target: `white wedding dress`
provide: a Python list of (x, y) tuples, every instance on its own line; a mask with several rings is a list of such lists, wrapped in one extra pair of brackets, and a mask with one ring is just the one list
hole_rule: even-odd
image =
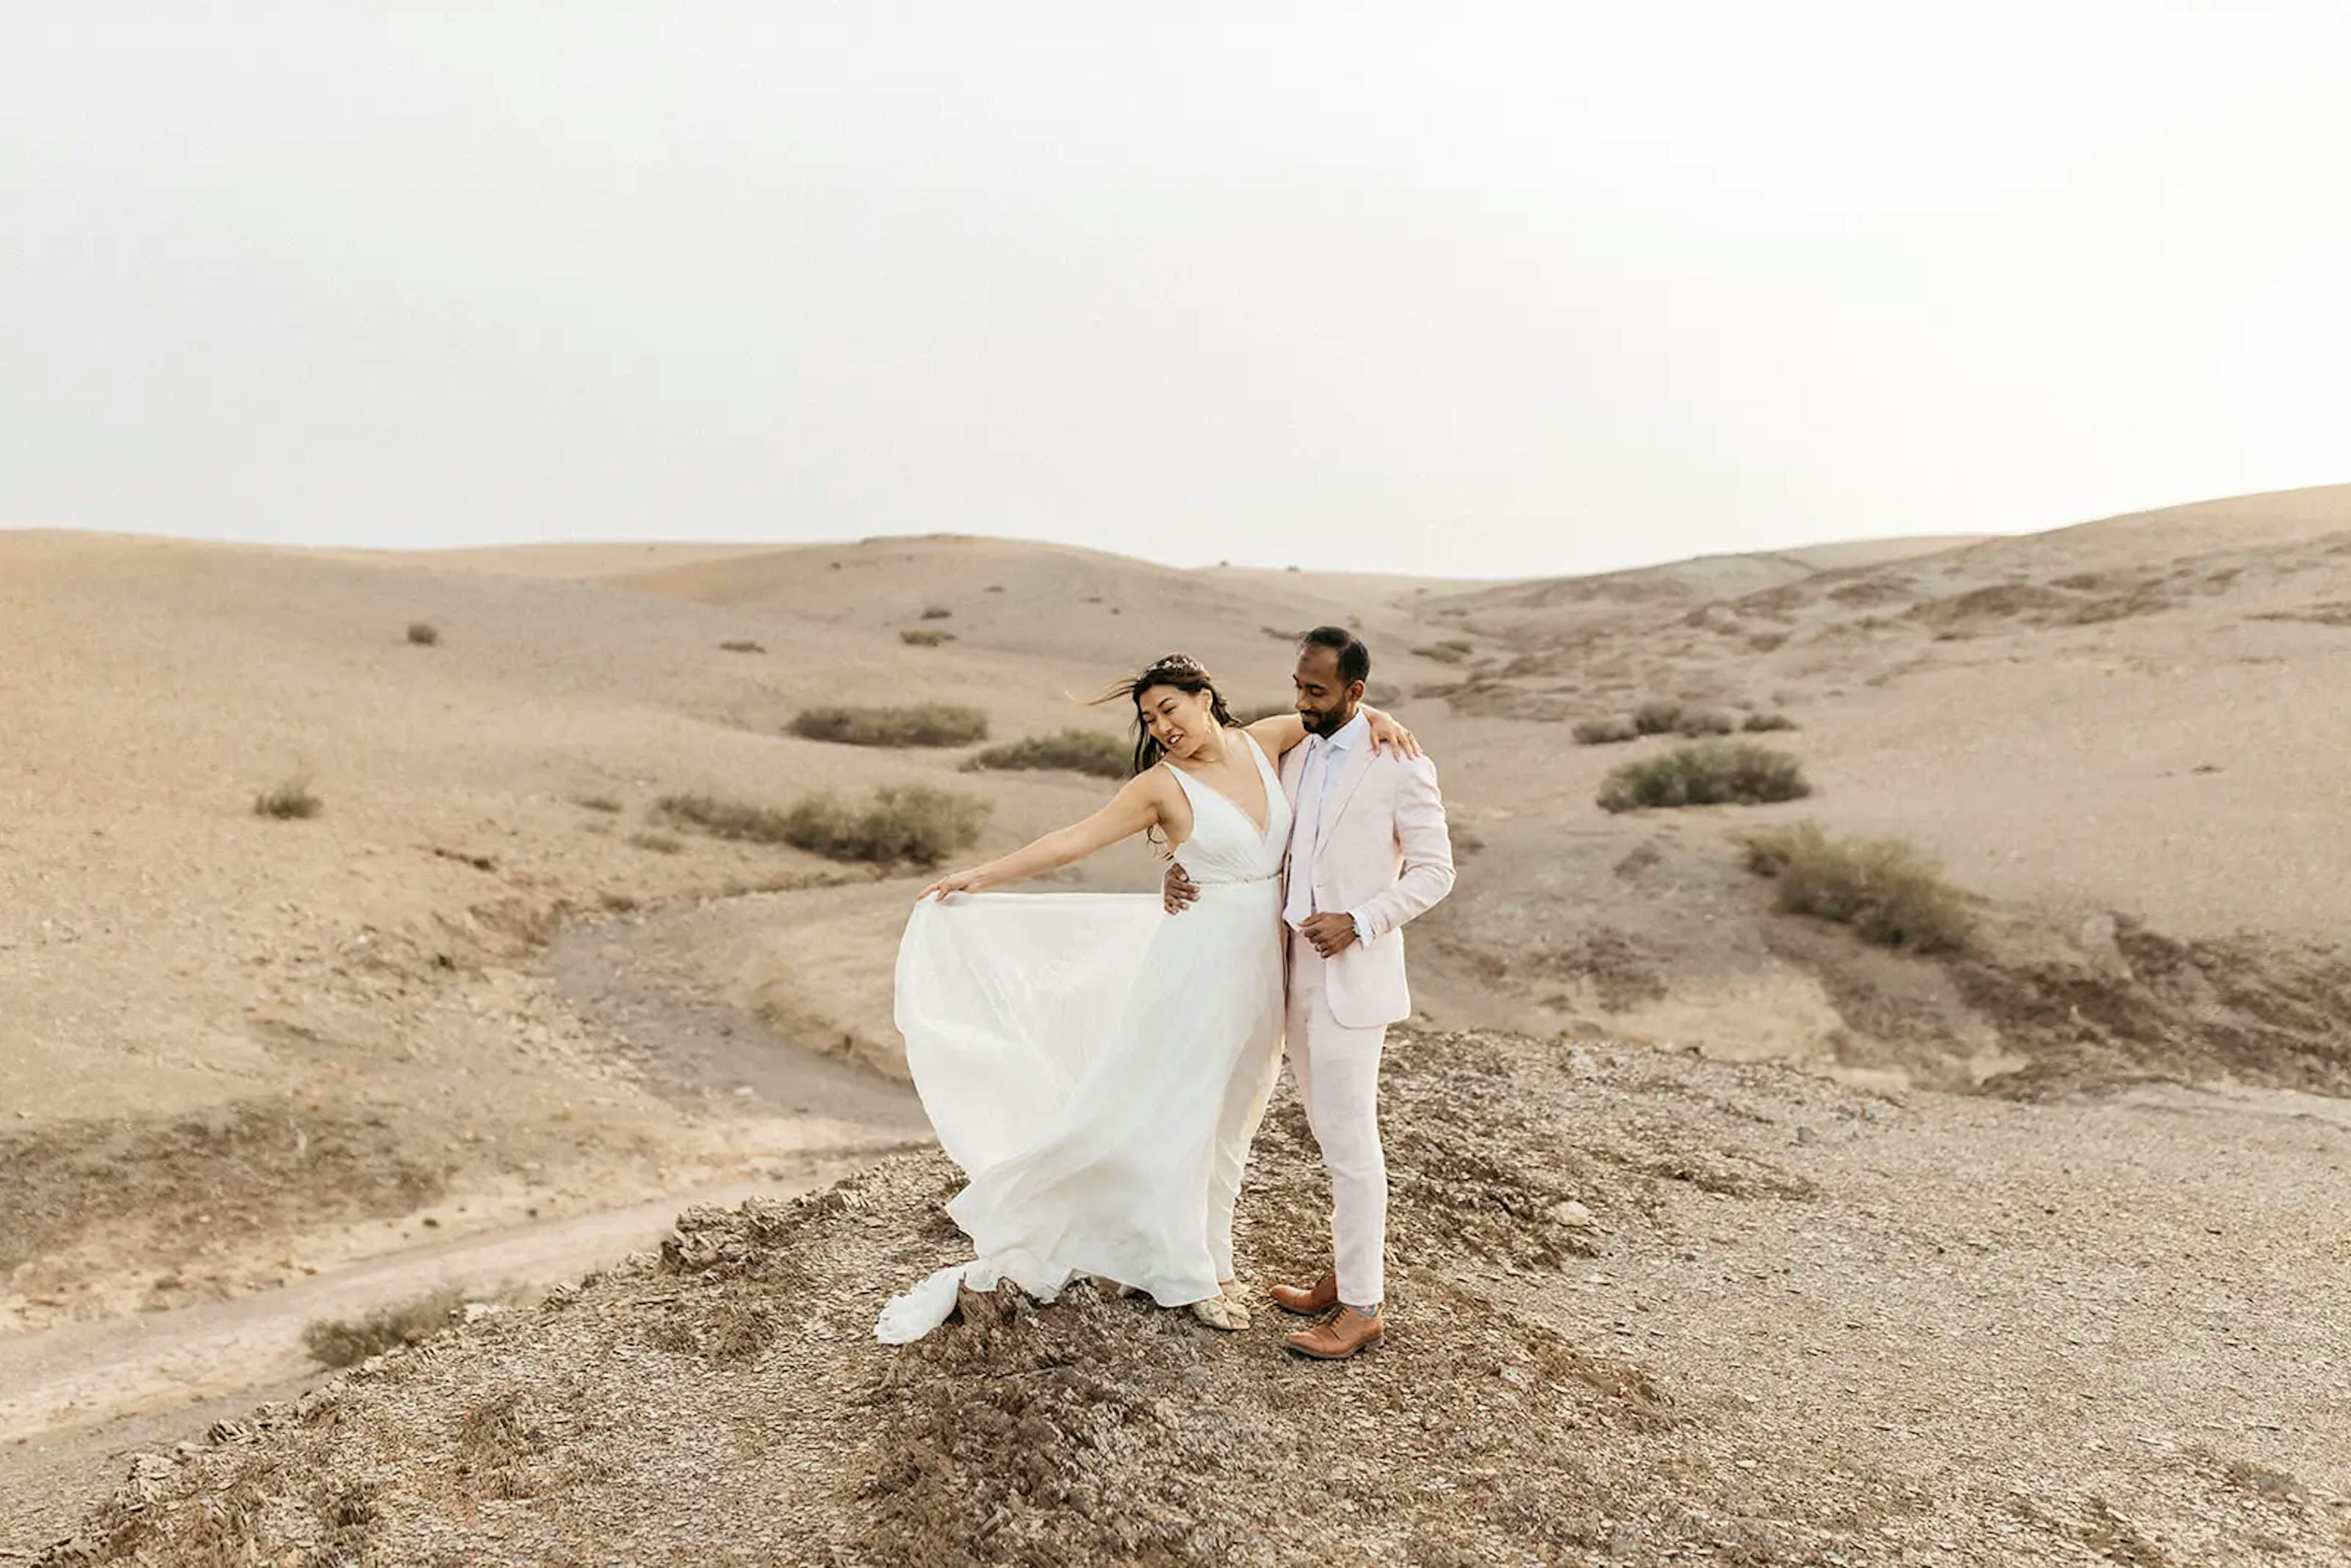
[(954, 1313), (959, 1284), (983, 1291), (1008, 1279), (1039, 1301), (1051, 1301), (1075, 1276), (1123, 1281), (1170, 1307), (1215, 1297), (1232, 1272), (1231, 1226), (1244, 1161), (1277, 1072), (1282, 1019), (1280, 878), (1291, 818), (1276, 773), (1253, 738), (1228, 731), (1256, 758), (1268, 805), (1262, 831), (1233, 800), (1171, 768), (1192, 805), (1195, 825), (1181, 859), (1202, 896), (1180, 915), (1165, 915), (1159, 895), (963, 894), (916, 904), (901, 942), (894, 1004), (912, 1075), (941, 1145), (969, 1179), (947, 1210), (975, 1244), (976, 1260), (943, 1269), (887, 1304), (875, 1332), (887, 1343), (918, 1340)]

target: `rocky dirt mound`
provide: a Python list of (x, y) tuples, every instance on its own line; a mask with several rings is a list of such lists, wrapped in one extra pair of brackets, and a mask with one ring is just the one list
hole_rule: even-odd
[[(956, 1182), (941, 1156), (899, 1158), (809, 1200), (687, 1213), (665, 1249), (528, 1310), (493, 1313), (214, 1435), (213, 1445), (141, 1461), (131, 1484), (48, 1563), (559, 1563), (651, 1561), (993, 1564), (1570, 1562), (1702, 1547), (1722, 1561), (1771, 1563), (1845, 1542), (1884, 1502), (1808, 1484), (1801, 1469), (1766, 1479), (1694, 1458), (1687, 1434), (1707, 1413), (1676, 1408), (1637, 1364), (1576, 1344), (1495, 1301), (1477, 1281), (1546, 1275), (1616, 1232), (1669, 1236), (1664, 1192), (1680, 1186), (1768, 1203), (1804, 1202), (1810, 1185), (1635, 1091), (1610, 1122), (1566, 1125), (1543, 1086), (1597, 1071), (1590, 1051), (1479, 1035), (1403, 1035), (1387, 1082), (1397, 1220), (1394, 1341), (1361, 1362), (1330, 1368), (1285, 1359), (1273, 1310), (1237, 1338), (1082, 1286), (1044, 1309), (1008, 1294), (970, 1299), (965, 1318), (904, 1351), (873, 1343), (870, 1326), (883, 1297), (960, 1249), (938, 1207)], [(1327, 1205), (1299, 1107), (1285, 1098), (1269, 1118), (1241, 1226), (1250, 1272), (1277, 1279), (1314, 1270)]]
[[(2176, 1246), (2219, 1247), (2206, 1228), (2155, 1227), (2086, 1270), (2079, 1239), (2017, 1239), (2064, 1223), (2038, 1165), (2094, 1159), (2125, 1124), (2092, 1112), (2052, 1152), (2032, 1107), (1984, 1099), (1941, 1102), (1940, 1121), (1783, 1070), (1616, 1047), (1400, 1031), (1385, 1083), (1395, 1200), (1391, 1343), (1338, 1367), (1286, 1360), (1274, 1311), (1237, 1337), (1081, 1286), (1046, 1308), (1008, 1294), (967, 1299), (963, 1319), (899, 1351), (870, 1337), (883, 1297), (961, 1249), (938, 1208), (956, 1180), (940, 1156), (900, 1157), (807, 1200), (687, 1212), (664, 1248), (530, 1309), (489, 1313), (165, 1457), (152, 1455), (48, 1564), (505, 1564), (1194, 1565), (1950, 1563), (2325, 1561), (2351, 1533), (2335, 1468), (2281, 1433), (2334, 1398), (2315, 1276), (2276, 1315), (2232, 1310), (2229, 1335), (2303, 1346), (2291, 1390), (2249, 1368), (2174, 1409), (2178, 1374), (2139, 1386), (2135, 1319), (2110, 1325), (2134, 1360), (2094, 1375), (2080, 1347), (2107, 1332), (2068, 1304), (2088, 1288), (2102, 1316), (2137, 1300), (2131, 1265), (2175, 1281)], [(1285, 1099), (1269, 1119), (1242, 1217), (1240, 1256), (1259, 1281), (1310, 1271), (1319, 1260), (1325, 1201), (1298, 1108)], [(2172, 1112), (2150, 1145), (2130, 1134), (2105, 1169), (2135, 1174), (2150, 1149), (2186, 1138), (2191, 1174), (2247, 1134), (2181, 1123)], [(2204, 1322), (2200, 1274), (2187, 1310), (2168, 1285), (2146, 1299), (2165, 1322)], [(2301, 1151), (2319, 1135), (2306, 1117), (2248, 1125)], [(2065, 1393), (2088, 1377), (2110, 1419), (2083, 1428)], [(1979, 1342), (1968, 1323), (1986, 1291), (1999, 1337)], [(2020, 1407), (2001, 1380), (2026, 1375), (2048, 1385)], [(2261, 1423), (2220, 1420), (2241, 1397)], [(2278, 1235), (2312, 1236), (2317, 1207)]]
[(2020, 940), (2016, 929), (1950, 967), (1959, 992), (2030, 1065), (1988, 1082), (1994, 1092), (2038, 1096), (2148, 1081), (2222, 1082), (2339, 1095), (2351, 1094), (2351, 953), (2258, 936), (2199, 941), (2177, 941), (2119, 915), (2093, 921), (2082, 940), (2062, 944)]

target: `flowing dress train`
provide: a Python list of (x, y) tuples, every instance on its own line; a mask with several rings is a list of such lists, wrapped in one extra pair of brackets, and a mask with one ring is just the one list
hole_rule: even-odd
[(887, 1343), (917, 1340), (953, 1315), (959, 1284), (987, 1291), (1005, 1279), (1045, 1302), (1081, 1274), (1139, 1287), (1165, 1307), (1211, 1298), (1233, 1271), (1231, 1225), (1246, 1156), (1278, 1071), (1282, 1008), (1280, 878), (1291, 815), (1272, 767), (1252, 737), (1228, 731), (1255, 758), (1268, 801), (1263, 827), (1224, 793), (1171, 768), (1192, 804), (1195, 825), (1181, 857), (1202, 896), (1180, 915), (1165, 915), (1158, 895), (976, 894), (917, 904), (903, 936), (896, 974), (896, 1015), (915, 1085), (942, 1146), (968, 1179), (946, 1209), (974, 1243), (975, 1259), (944, 1268), (887, 1304), (875, 1332)]

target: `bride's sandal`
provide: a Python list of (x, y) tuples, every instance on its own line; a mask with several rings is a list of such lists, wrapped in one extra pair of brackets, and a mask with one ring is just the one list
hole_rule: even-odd
[(1237, 1332), (1248, 1329), (1251, 1320), (1246, 1308), (1229, 1296), (1221, 1295), (1191, 1303), (1190, 1311), (1196, 1319), (1211, 1327), (1223, 1332)]

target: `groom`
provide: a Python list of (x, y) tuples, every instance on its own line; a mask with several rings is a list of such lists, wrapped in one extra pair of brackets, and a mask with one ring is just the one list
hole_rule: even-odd
[[(1386, 1028), (1411, 1014), (1401, 927), (1445, 898), (1456, 877), (1434, 763), (1376, 751), (1360, 710), (1370, 668), (1369, 649), (1348, 630), (1325, 626), (1304, 634), (1294, 674), (1296, 703), (1310, 738), (1283, 758), (1280, 778), (1294, 817), (1284, 872), (1287, 997), (1287, 1054), (1332, 1181), (1334, 1270), (1311, 1288), (1280, 1284), (1270, 1293), (1278, 1305), (1300, 1314), (1331, 1313), (1325, 1322), (1286, 1337), (1290, 1349), (1317, 1359), (1343, 1360), (1382, 1338), (1387, 1184), (1377, 1121), (1377, 1074)], [(1199, 894), (1178, 863), (1168, 871), (1164, 892), (1169, 913), (1178, 913)]]

